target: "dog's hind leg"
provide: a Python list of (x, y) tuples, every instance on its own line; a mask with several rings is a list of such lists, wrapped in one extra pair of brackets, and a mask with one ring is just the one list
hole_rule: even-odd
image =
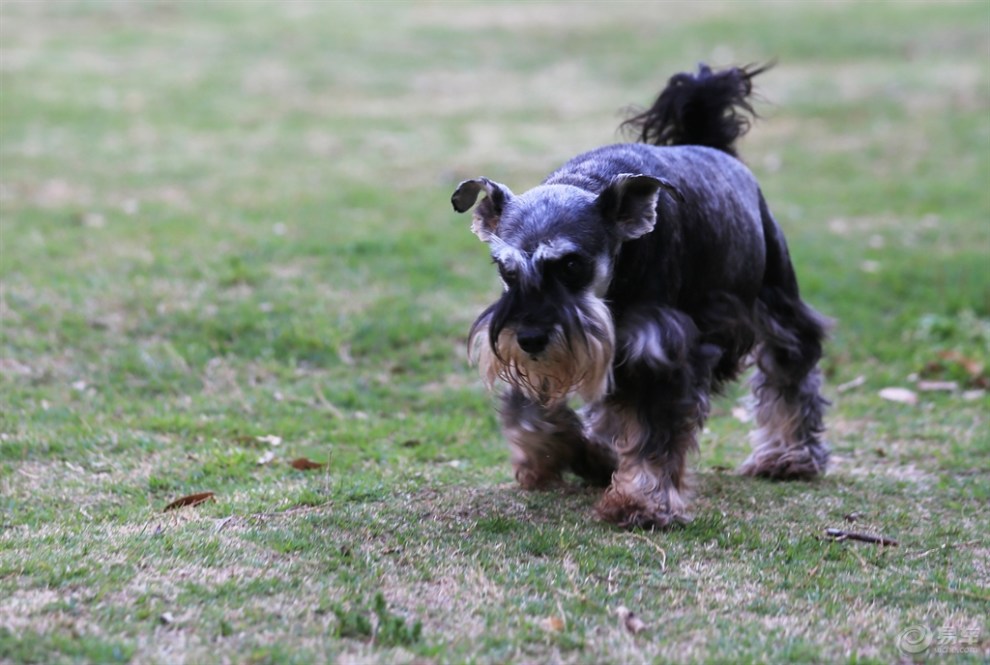
[(824, 431), (823, 416), (828, 403), (821, 395), (821, 373), (817, 366), (822, 354), (822, 345), (826, 335), (827, 321), (800, 299), (797, 283), (784, 241), (765, 205), (761, 200), (768, 254), (766, 275), (756, 308), (756, 318), (761, 342), (756, 354), (756, 370), (750, 382), (756, 401), (755, 416), (757, 427), (752, 436), (753, 452), (739, 469), (741, 474), (779, 479), (810, 479), (825, 473), (829, 457), (829, 447), (822, 437)]
[(741, 474), (782, 480), (797, 479), (811, 479), (825, 473), (829, 459), (829, 448), (821, 436), (824, 430), (822, 418), (826, 402), (820, 395), (821, 374), (816, 368), (795, 384), (789, 375), (758, 369), (752, 380), (753, 392), (757, 399), (756, 414), (757, 429), (751, 435), (753, 451), (739, 469)]
[(511, 390), (503, 395), (501, 414), (503, 429), (510, 448), (511, 460), (517, 481), (524, 489), (543, 489), (560, 481), (564, 471), (571, 470), (592, 484), (601, 485), (607, 484), (615, 467), (614, 453), (608, 448), (594, 444), (584, 436), (582, 422), (575, 412), (563, 404), (549, 408), (536, 403), (517, 390)]

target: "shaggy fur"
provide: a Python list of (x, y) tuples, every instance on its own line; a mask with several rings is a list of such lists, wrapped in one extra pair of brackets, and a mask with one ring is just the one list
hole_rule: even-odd
[[(744, 474), (779, 479), (810, 479), (826, 472), (829, 450), (822, 438), (824, 406), (819, 369), (826, 321), (801, 300), (787, 245), (751, 172), (736, 158), (735, 141), (750, 127), (752, 79), (766, 68), (736, 68), (716, 72), (703, 65), (697, 74), (676, 74), (652, 106), (625, 122), (643, 142), (601, 147), (573, 158), (528, 192), (519, 195), (487, 177), (464, 181), (451, 198), (458, 213), (473, 209), (472, 231), (489, 245), (505, 290), (477, 319), (469, 333), (469, 348), (488, 384), (505, 383), (500, 415), (518, 482), (526, 489), (543, 488), (558, 482), (566, 470), (607, 488), (596, 510), (600, 517), (623, 527), (666, 527), (689, 519), (687, 461), (709, 412), (710, 396), (739, 375), (748, 357), (757, 360), (752, 386), (757, 405), (753, 452), (739, 470)], [(572, 395), (585, 401), (579, 413), (570, 406)]]

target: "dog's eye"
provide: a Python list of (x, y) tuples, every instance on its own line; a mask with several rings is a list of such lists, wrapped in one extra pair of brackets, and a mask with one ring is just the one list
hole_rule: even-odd
[(498, 262), (498, 268), (501, 278), (507, 285), (511, 286), (517, 281), (518, 275), (516, 270), (508, 268), (502, 264)]
[(552, 272), (558, 279), (568, 286), (575, 287), (582, 287), (590, 278), (589, 265), (581, 256), (571, 253), (552, 263)]

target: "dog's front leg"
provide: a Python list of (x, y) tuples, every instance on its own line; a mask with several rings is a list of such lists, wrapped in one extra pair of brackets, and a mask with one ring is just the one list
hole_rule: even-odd
[(669, 399), (659, 403), (644, 402), (641, 395), (625, 402), (613, 401), (607, 418), (600, 423), (612, 435), (618, 459), (618, 464), (611, 483), (596, 508), (598, 516), (623, 528), (665, 528), (688, 521), (689, 475), (687, 469), (687, 456), (697, 447), (696, 436), (707, 410), (707, 393), (694, 389), (691, 398)]
[(564, 404), (548, 407), (538, 404), (517, 390), (511, 389), (502, 396), (501, 418), (505, 435), (510, 447), (511, 460), (517, 481), (524, 489), (543, 489), (560, 481), (564, 471), (570, 469), (592, 483), (605, 484), (615, 466), (611, 451), (590, 445), (583, 433), (583, 426), (577, 414)]
[(684, 476), (684, 468), (674, 468), (663, 460), (651, 459), (620, 461), (620, 467), (613, 475), (612, 482), (597, 507), (597, 513), (603, 519), (624, 528), (664, 529), (690, 520), (687, 510), (687, 487), (674, 479)]
[(579, 421), (575, 413), (565, 406), (549, 409), (535, 402), (516, 389), (510, 389), (502, 397), (501, 419), (505, 436), (509, 444), (511, 460), (516, 479), (523, 488), (532, 490), (545, 488), (561, 480), (562, 474), (569, 464), (571, 447), (577, 438), (581, 437)]

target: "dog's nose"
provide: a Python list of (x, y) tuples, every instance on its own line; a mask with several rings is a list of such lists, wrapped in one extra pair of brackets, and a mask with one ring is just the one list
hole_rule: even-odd
[(518, 344), (523, 351), (530, 354), (537, 354), (543, 351), (549, 343), (549, 333), (545, 331), (537, 329), (525, 329), (517, 331), (516, 338)]

